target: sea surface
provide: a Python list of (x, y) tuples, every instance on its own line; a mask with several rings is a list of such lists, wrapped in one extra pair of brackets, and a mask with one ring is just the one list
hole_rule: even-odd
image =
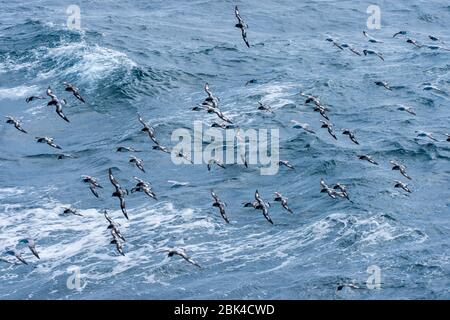
[[(444, 135), (450, 132), (450, 68), (449, 1), (376, 1), (381, 10), (381, 30), (367, 29), (368, 2), (343, 0), (305, 1), (284, 0), (214, 1), (140, 1), (0, 1), (0, 259), (0, 299), (450, 299), (450, 144)], [(260, 175), (259, 165), (226, 164), (226, 170), (215, 166), (209, 172), (205, 165), (175, 165), (168, 154), (151, 149), (153, 145), (137, 120), (139, 114), (152, 125), (161, 144), (172, 148), (171, 133), (180, 127), (192, 131), (195, 121), (202, 121), (207, 128), (216, 116), (191, 110), (206, 97), (203, 87), (206, 81), (219, 99), (221, 111), (242, 129), (280, 129), (280, 159), (289, 160), (296, 170), (281, 167), (277, 175)], [(110, 166), (119, 182), (128, 189), (134, 187), (133, 175), (150, 181), (159, 201), (137, 193), (125, 197), (130, 219), (124, 219), (106, 172)], [(64, 111), (71, 123), (61, 120), (45, 99), (25, 103), (26, 96), (44, 94), (49, 84), (59, 97), (68, 99)], [(299, 92), (316, 95), (326, 107), (338, 138), (337, 142), (320, 126), (323, 119)], [(120, 229), (126, 240), (123, 257), (116, 252), (103, 213), (105, 209), (121, 224)], [(321, 177), (330, 185), (339, 182), (346, 185), (351, 200), (333, 199), (320, 192)], [(269, 224), (258, 209), (244, 208), (241, 202), (252, 201), (256, 188), (267, 203), (274, 225)], [(144, 174), (128, 162), (130, 154), (114, 151), (120, 144), (137, 148), (147, 170)], [(362, 52), (363, 48), (383, 52), (384, 62), (374, 55), (359, 56), (325, 41), (329, 36)], [(73, 4), (80, 6), (81, 30), (68, 29), (66, 8)], [(198, 268), (177, 257), (168, 258), (161, 248), (182, 248), (203, 267)], [(81, 180), (82, 174), (97, 177), (103, 186), (97, 200)], [(247, 34), (251, 47), (245, 47), (233, 13), (235, 4), (248, 26)], [(212, 203), (211, 188), (225, 201), (230, 224), (226, 224)], [(63, 80), (77, 85), (87, 103), (83, 104), (64, 89)], [(290, 214), (273, 200), (275, 190), (287, 197), (294, 214)], [(38, 136), (51, 136), (63, 148), (62, 152), (34, 140)], [(21, 133), (5, 122), (4, 115), (19, 118), (28, 134)], [(389, 159), (406, 165), (411, 182), (392, 169)], [(40, 261), (19, 240), (29, 237), (35, 239)], [(309, 123), (316, 135), (292, 127), (291, 120)], [(15, 247), (29, 264), (20, 264), (5, 252)], [(359, 146), (340, 132), (344, 128), (354, 129)], [(406, 43), (408, 36), (422, 44), (442, 46), (435, 50)], [(395, 179), (408, 183), (411, 195), (393, 186)], [(363, 153), (372, 155), (379, 165), (373, 165), (356, 157)], [(63, 208), (72, 206), (84, 216), (62, 215)], [(416, 131), (432, 132), (437, 141), (417, 136)], [(417, 116), (398, 110), (399, 105), (411, 105)], [(362, 33), (363, 29), (383, 43), (371, 43)], [(258, 110), (258, 101), (272, 108), (273, 113)], [(375, 81), (388, 81), (392, 90), (374, 85)], [(439, 36), (443, 43), (432, 42), (427, 35)], [(399, 30), (408, 30), (409, 35), (392, 37)], [(424, 90), (428, 83), (441, 90)], [(62, 153), (71, 157), (56, 159)]]

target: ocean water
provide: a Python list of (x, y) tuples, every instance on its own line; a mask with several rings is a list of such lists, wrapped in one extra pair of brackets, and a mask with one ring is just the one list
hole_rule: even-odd
[[(291, 0), (255, 1), (77, 1), (81, 11), (81, 30), (68, 30), (66, 9), (74, 1), (0, 1), (0, 201), (0, 299), (450, 299), (450, 143), (445, 141), (450, 129), (450, 50), (449, 24), (450, 8), (449, 1), (377, 1), (381, 11), (381, 30), (367, 30), (367, 2), (357, 1), (295, 1)], [(210, 125), (215, 116), (190, 110), (206, 97), (202, 86), (208, 81), (225, 115), (243, 129), (280, 129), (280, 158), (292, 162), (295, 171), (282, 167), (276, 175), (261, 176), (258, 166), (227, 165), (225, 170), (215, 167), (209, 172), (205, 165), (175, 165), (167, 154), (153, 150), (137, 119), (139, 113), (152, 124), (162, 145), (173, 146), (170, 133), (179, 128), (193, 129), (194, 120)], [(135, 193), (125, 198), (131, 220), (124, 219), (107, 176), (110, 166), (123, 186), (132, 189), (134, 174), (151, 182), (159, 201)], [(25, 97), (44, 93), (49, 84), (58, 95), (69, 100), (64, 110), (71, 122), (66, 124), (42, 99), (26, 104)], [(339, 137), (335, 142), (320, 125), (321, 118), (299, 93), (306, 92), (320, 97)], [(105, 208), (122, 226), (125, 256), (117, 255), (102, 212)], [(275, 225), (269, 224), (259, 211), (242, 207), (242, 202), (252, 200), (256, 188), (272, 205), (269, 210)], [(351, 200), (332, 199), (320, 191), (320, 177), (330, 184), (340, 182), (347, 185)], [(324, 40), (328, 37), (351, 44), (360, 51), (370, 49), (383, 52), (384, 62), (374, 56), (357, 56)], [(119, 145), (129, 145), (143, 151), (136, 154), (145, 161), (145, 175), (128, 163), (129, 154), (114, 152)], [(201, 269), (158, 251), (167, 247), (182, 247), (201, 265)], [(421, 44), (437, 44), (428, 39), (429, 34), (442, 38), (441, 49), (419, 48), (406, 42), (406, 36), (391, 37), (402, 29)], [(52, 136), (71, 157), (58, 160), (54, 149), (34, 141), (34, 136)], [(249, 27), (247, 33), (251, 48), (246, 47), (235, 24), (234, 8), (236, 4)], [(211, 188), (226, 202), (230, 224), (226, 224), (212, 205)], [(93, 175), (104, 186), (97, 200), (81, 180), (81, 175)], [(83, 104), (64, 91), (63, 80), (78, 85), (87, 103)], [(275, 190), (289, 198), (292, 216), (272, 201)], [(406, 165), (411, 182), (392, 170), (388, 160), (396, 160)], [(22, 134), (4, 121), (7, 115), (19, 118), (29, 135)], [(18, 241), (25, 237), (35, 238), (40, 260)], [(311, 124), (316, 136), (292, 127), (291, 119)], [(4, 253), (15, 247), (30, 264), (22, 265)], [(343, 128), (354, 130), (361, 145), (356, 145), (339, 132)], [(368, 270), (379, 270), (380, 289), (371, 289), (371, 274)], [(371, 154), (379, 163), (378, 167), (357, 159), (359, 153)], [(78, 208), (83, 217), (60, 215), (67, 205)], [(408, 182), (412, 194), (394, 188), (394, 179)], [(400, 104), (413, 106), (416, 116), (397, 110)], [(431, 132), (438, 141), (416, 136), (418, 130)], [(363, 29), (384, 43), (370, 43), (362, 33)], [(257, 110), (259, 100), (274, 110), (273, 114)], [(392, 86), (391, 92), (375, 85), (374, 81), (386, 81)], [(80, 287), (68, 286), (74, 274), (79, 274)], [(337, 290), (338, 285), (351, 283), (359, 287)], [(422, 90), (427, 82), (443, 90)]]

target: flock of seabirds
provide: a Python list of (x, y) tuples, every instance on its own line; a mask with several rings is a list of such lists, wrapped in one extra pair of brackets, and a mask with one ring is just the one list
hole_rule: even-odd
[[(108, 171), (109, 180), (115, 190), (111, 196), (118, 198), (121, 211), (127, 220), (129, 217), (124, 199), (131, 193), (142, 192), (157, 201), (157, 197), (150, 183), (135, 176), (136, 184), (131, 190), (124, 189), (115, 177), (110, 167)], [(215, 114), (220, 121), (214, 122), (211, 126), (226, 129), (234, 126), (233, 122), (222, 113), (219, 106), (220, 99), (213, 94), (207, 82), (204, 87), (207, 96), (201, 104), (193, 108), (194, 111), (205, 111), (210, 114)], [(338, 139), (332, 123), (328, 115), (328, 108), (322, 104), (318, 97), (301, 92), (300, 95), (305, 98), (305, 104), (313, 104), (313, 110), (321, 115), (321, 128), (325, 129), (334, 140)], [(67, 105), (67, 100), (59, 98), (49, 86), (45, 95), (28, 97), (25, 102), (29, 103), (36, 100), (49, 99), (48, 106), (54, 106), (58, 115), (66, 122), (70, 122), (63, 110), (63, 105)], [(120, 225), (105, 210), (104, 215), (112, 238), (110, 244), (115, 245), (117, 252), (125, 256), (124, 248), (125, 238), (119, 229)], [(182, 157), (191, 162), (188, 156), (160, 144), (156, 137), (155, 129), (140, 116), (138, 120), (142, 126), (142, 130), (154, 144), (152, 148), (169, 154), (175, 152), (175, 156)], [(351, 201), (347, 187), (339, 182), (329, 186), (321, 177), (320, 183), (321, 191), (334, 199), (342, 198)], [(445, 43), (437, 37), (431, 35), (427, 38), (434, 43), (430, 45), (421, 44), (417, 41), (408, 37), (409, 31), (399, 31), (393, 35), (394, 38), (402, 36), (407, 38), (406, 42), (411, 44), (418, 48), (427, 48), (433, 50), (450, 50), (444, 47)], [(256, 189), (253, 201), (243, 203), (244, 207), (254, 208), (261, 211), (265, 219), (273, 225), (273, 222), (269, 214), (270, 203), (263, 200), (260, 194)], [(381, 52), (365, 49), (361, 52), (352, 45), (340, 42), (332, 38), (327, 38), (326, 41), (330, 42), (341, 51), (347, 49), (356, 55), (372, 55), (384, 61), (384, 57)], [(166, 248), (159, 251), (167, 253), (169, 257), (179, 256), (194, 265), (201, 268), (199, 264), (187, 254), (183, 248)], [(237, 23), (235, 27), (239, 29), (246, 46), (250, 48), (247, 32), (248, 25), (243, 20), (236, 5), (235, 12)], [(226, 203), (211, 189), (211, 194), (213, 201), (212, 206), (217, 207), (221, 216), (226, 223), (230, 222), (226, 213)], [(95, 177), (86, 175), (82, 177), (82, 182), (88, 185), (90, 190), (95, 197), (99, 198), (98, 189), (104, 188)], [(404, 164), (390, 159), (392, 170), (397, 170), (406, 180), (412, 180)], [(70, 93), (82, 103), (86, 103), (78, 88), (72, 84), (64, 82), (65, 90)], [(36, 258), (40, 258), (34, 239), (28, 238), (19, 241), (19, 244), (26, 245)], [(275, 191), (274, 201), (279, 202), (286, 211), (292, 214), (293, 212), (288, 204), (288, 198)], [(42, 143), (57, 149), (63, 149), (50, 137), (44, 136), (35, 138), (38, 143)], [(294, 129), (302, 129), (311, 135), (316, 133), (309, 124), (292, 120)], [(8, 115), (6, 123), (13, 125), (21, 133), (27, 133), (19, 120)], [(14, 256), (20, 263), (28, 264), (18, 249), (6, 250), (7, 255)], [(145, 172), (143, 160), (131, 154), (129, 162), (135, 165), (140, 171)], [(370, 154), (357, 154), (358, 158), (373, 165), (380, 165)], [(347, 136), (353, 144), (360, 144), (354, 132), (348, 129), (343, 129), (342, 134)], [(394, 180), (394, 187), (402, 189), (406, 193), (412, 192), (407, 183), (400, 180)], [(418, 137), (430, 139), (434, 141), (439, 141), (431, 133), (416, 131)], [(443, 93), (445, 92), (430, 83), (425, 83), (423, 90), (433, 91)], [(140, 151), (128, 146), (119, 146), (116, 151), (135, 153)], [(206, 164), (209, 171), (214, 164), (222, 168), (226, 166), (218, 160), (212, 159)], [(397, 109), (415, 116), (416, 114), (412, 107), (402, 105)], [(376, 39), (363, 30), (363, 34), (370, 43), (383, 43), (383, 41)], [(375, 85), (382, 87), (387, 90), (393, 90), (386, 81), (376, 81)], [(82, 216), (75, 208), (64, 208), (64, 214), (70, 214)], [(271, 108), (259, 102), (258, 110), (272, 112)], [(295, 169), (287, 160), (280, 160), (279, 164), (291, 169)], [(446, 133), (446, 141), (450, 143), (450, 134)], [(60, 154), (57, 159), (62, 159), (68, 155)], [(248, 166), (244, 157), (243, 159), (244, 166)], [(339, 285), (338, 290), (342, 289), (344, 285)], [(351, 283), (347, 286), (355, 287)], [(238, 139), (239, 130), (236, 135)]]

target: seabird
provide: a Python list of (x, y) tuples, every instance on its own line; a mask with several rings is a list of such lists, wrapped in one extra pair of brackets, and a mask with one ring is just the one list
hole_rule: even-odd
[(224, 169), (225, 169), (225, 168), (224, 164), (220, 161), (216, 159), (210, 159), (208, 162), (207, 167), (209, 172), (211, 169), (213, 167), (211, 166), (215, 164), (216, 165)]
[(301, 123), (295, 120), (291, 120), (292, 123), (294, 123), (293, 128), (300, 129), (306, 130), (305, 131), (310, 133), (315, 134), (315, 132), (311, 127), (309, 124), (305, 123)]
[(446, 92), (436, 86), (431, 84), (431, 83), (426, 82), (428, 83), (423, 83), (423, 90), (426, 91), (435, 91), (440, 93), (444, 93)]
[(360, 160), (364, 160), (368, 161), (368, 162), (373, 164), (378, 165), (378, 164), (371, 156), (367, 155), (358, 155), (358, 157)]
[(144, 192), (150, 197), (156, 200), (157, 200), (156, 194), (153, 191), (149, 183), (137, 177), (134, 177), (134, 178), (137, 182), (136, 186), (135, 187), (131, 189), (131, 193), (138, 192)]
[(235, 6), (235, 15), (238, 21), (238, 22), (235, 26), (235, 27), (240, 29), (241, 31), (242, 37), (246, 45), (250, 48), (250, 45), (247, 38), (246, 30), (248, 27), (248, 26), (243, 20), (241, 17), (237, 6)]
[(96, 190), (96, 188), (103, 188), (97, 181), (97, 179), (93, 177), (89, 176), (82, 176), (82, 181), (89, 184), (90, 191), (92, 192), (95, 197), (99, 198), (99, 196)]
[[(114, 219), (109, 216), (108, 211), (105, 210), (103, 213), (105, 217), (105, 218), (108, 222), (109, 224), (114, 226), (116, 227), (120, 227), (120, 223), (119, 223), (115, 221), (114, 220)], [(112, 228), (107, 228), (110, 229)]]
[(143, 132), (147, 132), (150, 138), (154, 143), (158, 145), (159, 144), (157, 140), (156, 139), (155, 135), (155, 131), (153, 127), (152, 127), (147, 123), (143, 120), (143, 119), (139, 114), (138, 118), (139, 122), (143, 125), (143, 128), (140, 130)]
[(20, 121), (10, 116), (6, 116), (5, 118), (7, 119), (6, 122), (6, 123), (14, 125), (15, 128), (20, 131), (24, 133), (28, 133), (22, 127)]
[(393, 35), (393, 39), (394, 38), (398, 35), (406, 35), (407, 33), (407, 31), (400, 31), (398, 32)]
[(325, 39), (327, 40), (326, 41), (330, 42), (335, 46), (341, 50), (344, 50), (344, 48), (337, 42), (332, 38), (330, 37)]
[(287, 167), (288, 168), (293, 170), (295, 169), (293, 165), (292, 166), (288, 160), (279, 160), (278, 163), (279, 166), (283, 166), (282, 165)]
[(77, 209), (69, 208), (64, 208), (63, 214), (70, 214), (78, 216), (84, 216), (76, 211), (78, 210)]
[(38, 99), (40, 100), (43, 99), (47, 99), (43, 96), (31, 96), (26, 98), (26, 103), (28, 103)]
[(329, 120), (329, 118), (326, 114), (327, 108), (324, 108), (326, 107), (320, 105), (318, 106), (316, 105), (314, 109), (314, 111), (319, 112), (321, 116), (327, 120)]
[(281, 193), (277, 192), (275, 192), (275, 196), (274, 201), (281, 202), (282, 207), (286, 210), (292, 214), (293, 214), (293, 212), (289, 207), (287, 202), (288, 198), (284, 197)]
[(64, 85), (66, 86), (65, 91), (72, 92), (75, 97), (82, 102), (85, 103), (85, 101), (81, 95), (79, 89), (73, 85), (67, 82), (63, 82)]
[(53, 99), (56, 98), (58, 97), (53, 93), (53, 92), (50, 86), (49, 86), (46, 91), (46, 95)]
[(211, 191), (211, 196), (213, 197), (214, 201), (212, 205), (212, 206), (217, 207), (218, 207), (221, 215), (224, 220), (228, 223), (229, 223), (229, 221), (225, 211), (225, 208), (226, 204), (220, 200), (220, 199), (214, 191)]
[(211, 112), (209, 111), (211, 111), (216, 114), (219, 118), (226, 122), (231, 123), (229, 124), (233, 124), (233, 122), (224, 115), (223, 114), (219, 109), (215, 108), (208, 107), (208, 109), (207, 109), (210, 114)]
[(135, 156), (131, 155), (130, 158), (129, 162), (132, 163), (134, 163), (138, 169), (139, 169), (143, 172), (145, 173), (145, 170), (143, 165), (143, 161)]
[(8, 255), (13, 256), (17, 259), (22, 263), (26, 265), (28, 265), (28, 264), (24, 258), (22, 257), (21, 253), (14, 249), (4, 252)]
[(348, 135), (352, 142), (353, 142), (358, 145), (359, 145), (359, 143), (356, 139), (354, 132), (351, 131), (347, 129), (343, 129), (341, 134)]
[(215, 97), (209, 87), (209, 84), (205, 82), (204, 89), (208, 96), (205, 100), (205, 102), (210, 102), (214, 104), (209, 104), (214, 107), (218, 107), (218, 105), (213, 103), (216, 102), (217, 102), (218, 98)]
[(322, 177), (320, 181), (321, 189), (321, 193), (325, 193), (326, 192), (331, 198), (336, 199), (337, 193), (334, 189), (330, 188), (324, 181)]
[(446, 134), (447, 138), (446, 141), (449, 142), (450, 140), (450, 134)]
[(379, 57), (382, 61), (384, 61), (384, 57), (383, 57), (382, 53), (377, 52), (372, 50), (364, 49), (366, 50), (363, 50), (364, 55), (366, 56), (370, 54), (371, 55), (375, 55)]
[(181, 257), (186, 261), (193, 265), (198, 267), (201, 268), (201, 267), (197, 262), (187, 255), (187, 254), (184, 249), (172, 248), (174, 249), (164, 249), (160, 251), (169, 253), (168, 254), (168, 257), (172, 257), (175, 255), (177, 255)]
[(406, 41), (408, 43), (412, 44), (417, 47), (420, 48), (423, 46), (419, 44), (418, 44), (416, 40), (408, 38)]
[(245, 84), (245, 86), (248, 86), (249, 84), (253, 84), (258, 82), (258, 80), (256, 79), (250, 79), (252, 80), (248, 80)]
[(409, 106), (400, 105), (397, 110), (404, 111), (409, 113), (415, 116), (416, 116), (416, 114), (413, 108)]
[(119, 146), (116, 150), (116, 152), (140, 152), (140, 150), (135, 149), (131, 147), (123, 146)]
[(166, 147), (159, 144), (156, 144), (158, 145), (152, 147), (153, 150), (157, 150), (167, 153), (171, 154), (169, 153), (171, 153), (170, 149)]
[(424, 138), (426, 137), (432, 140), (437, 142), (438, 141), (437, 139), (433, 137), (432, 133), (430, 133), (422, 131), (415, 131), (416, 134), (417, 132), (417, 137), (424, 137)]
[(126, 242), (125, 238), (124, 237), (121, 233), (119, 229), (117, 224), (113, 223), (110, 223), (107, 228), (108, 229), (110, 230), (112, 236), (116, 239), (118, 238), (123, 241)]
[(409, 188), (408, 185), (400, 181), (396, 180), (394, 181), (395, 183), (394, 187), (397, 188), (401, 188), (405, 191), (409, 193), (413, 193), (412, 192)]
[(392, 170), (399, 170), (402, 175), (408, 179), (412, 179), (411, 177), (407, 175), (406, 170), (406, 166), (398, 163), (392, 160), (389, 161), (393, 167), (392, 166)]
[(322, 123), (321, 128), (325, 128), (327, 129), (329, 134), (336, 140), (338, 140), (336, 136), (333, 131), (333, 125), (331, 123), (321, 120), (320, 120)]
[(60, 146), (54, 143), (54, 139), (50, 137), (35, 137), (36, 141), (39, 143), (45, 143), (54, 148), (59, 149), (63, 149)]
[(318, 98), (311, 95), (306, 94), (302, 92), (301, 91), (300, 95), (306, 98), (305, 103), (306, 104), (313, 102), (316, 106), (320, 107), (321, 105), (320, 100)]
[(124, 197), (128, 194), (128, 191), (122, 188), (118, 182), (115, 178), (112, 173), (112, 169), (110, 168), (109, 167), (108, 172), (108, 173), (111, 184), (115, 187), (116, 191), (112, 193), (113, 198), (114, 197), (118, 197), (120, 201), (120, 207), (122, 212), (128, 221), (128, 214), (126, 210)]
[(174, 152), (175, 150), (175, 156), (179, 158), (182, 158), (186, 160), (192, 164), (193, 164), (193, 162), (189, 156), (185, 154), (181, 151), (178, 151), (178, 153), (175, 149)]
[(344, 43), (340, 45), (344, 48), (348, 48), (350, 51), (359, 56), (361, 56), (361, 53), (355, 49), (355, 48), (350, 45), (346, 43)]
[(268, 211), (268, 206), (261, 198), (257, 189), (255, 192), (255, 199), (257, 203), (257, 207), (256, 205), (255, 209), (261, 209), (263, 213), (264, 216), (269, 223), (273, 224), (273, 221), (272, 221)]
[(273, 110), (269, 107), (264, 105), (262, 102), (258, 101), (259, 107), (258, 105), (258, 110), (260, 110), (270, 112), (274, 113), (273, 112)]
[(338, 190), (341, 192), (338, 192), (335, 194), (341, 197), (345, 198), (350, 201), (351, 201), (348, 195), (347, 189), (346, 186), (339, 183), (336, 183), (333, 187), (334, 190)]
[(213, 122), (211, 125), (211, 127), (216, 127), (224, 129), (229, 129), (234, 127), (233, 125), (222, 123)]
[(110, 244), (115, 244), (116, 248), (117, 251), (123, 256), (125, 256), (125, 254), (123, 250), (123, 244), (120, 240), (120, 239), (115, 233), (114, 229), (111, 229), (111, 232), (113, 236), (113, 240), (110, 241)]
[(30, 250), (33, 254), (35, 256), (39, 259), (40, 259), (39, 255), (36, 249), (36, 245), (34, 240), (30, 238), (26, 238), (28, 239), (23, 239), (19, 241), (20, 244), (24, 244), (27, 245)]
[(62, 107), (62, 103), (66, 104), (65, 103), (65, 100), (60, 101), (55, 95), (47, 105), (49, 106), (54, 105), (56, 109), (57, 110), (55, 110), (58, 115), (67, 122), (71, 122), (69, 120), (63, 112)]
[(363, 35), (369, 39), (368, 41), (372, 43), (383, 43), (382, 41), (378, 40), (371, 36), (365, 31), (363, 31)]
[(428, 36), (430, 40), (431, 39), (433, 41), (439, 41), (441, 40), (437, 37), (430, 35)]
[(375, 84), (378, 86), (382, 86), (386, 89), (392, 91), (392, 90), (388, 83), (384, 81), (375, 81)]

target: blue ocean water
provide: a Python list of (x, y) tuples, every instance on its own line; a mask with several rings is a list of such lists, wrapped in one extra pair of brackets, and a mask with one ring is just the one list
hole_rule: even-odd
[[(0, 1), (0, 116), (18, 117), (29, 134), (22, 134), (9, 124), (0, 125), (0, 258), (0, 299), (450, 299), (450, 190), (450, 145), (444, 134), (450, 133), (450, 65), (449, 36), (450, 6), (448, 1), (376, 1), (381, 10), (381, 30), (367, 30), (367, 1), (253, 1), (77, 1), (81, 11), (81, 31), (67, 29), (67, 8), (74, 1)], [(258, 167), (233, 165), (208, 171), (205, 165), (173, 165), (169, 155), (153, 150), (137, 119), (139, 113), (152, 124), (161, 143), (171, 147), (171, 132), (179, 127), (191, 130), (196, 119), (210, 125), (215, 116), (190, 110), (205, 98), (203, 84), (208, 81), (225, 115), (243, 129), (276, 128), (280, 130), (280, 158), (292, 162), (295, 171), (282, 167), (276, 176), (261, 176)], [(137, 193), (126, 197), (130, 220), (124, 220), (106, 173), (111, 166), (123, 186), (133, 188), (135, 174), (150, 181), (158, 197), (158, 202)], [(271, 203), (276, 190), (287, 196), (294, 215), (290, 215), (274, 202), (269, 211), (275, 224), (270, 226), (259, 211), (242, 207), (242, 202), (252, 200), (256, 188)], [(26, 96), (43, 94), (49, 85), (69, 103), (63, 108), (71, 123), (66, 123), (42, 100), (25, 103)], [(335, 141), (320, 127), (322, 119), (299, 93), (316, 94), (327, 108), (339, 140)], [(121, 224), (121, 231), (127, 239), (122, 257), (115, 252), (103, 213), (104, 208)], [(320, 191), (320, 178), (330, 183), (340, 182), (347, 185), (353, 203), (343, 199), (332, 199)], [(129, 145), (141, 150), (137, 155), (144, 160), (147, 171), (144, 175), (128, 163), (129, 154), (114, 152), (119, 145)], [(328, 37), (351, 44), (360, 51), (368, 49), (383, 52), (384, 62), (374, 56), (358, 56), (324, 41)], [(157, 251), (166, 247), (182, 247), (201, 265), (201, 269)], [(405, 30), (421, 44), (434, 44), (427, 35), (441, 37), (440, 49), (418, 48), (406, 42), (406, 36), (392, 37), (399, 30)], [(72, 157), (58, 160), (52, 148), (35, 142), (33, 137), (49, 135)], [(235, 26), (234, 5), (248, 24), (247, 34), (252, 48), (247, 48)], [(226, 203), (230, 224), (224, 223), (209, 194), (212, 187)], [(91, 175), (101, 180), (100, 199), (95, 198), (81, 181), (81, 175)], [(380, 268), (381, 288), (370, 290), (366, 285), (370, 267)], [(88, 103), (83, 104), (64, 91), (63, 80), (77, 85)], [(41, 259), (37, 259), (18, 241), (25, 237), (34, 237)], [(389, 159), (405, 163), (411, 182), (392, 170)], [(15, 246), (30, 265), (16, 264), (5, 252)], [(292, 127), (291, 119), (311, 124), (316, 136)], [(67, 287), (74, 268), (80, 271), (81, 289)], [(355, 145), (339, 131), (343, 128), (354, 130), (361, 145)], [(379, 167), (357, 159), (356, 154), (369, 153), (379, 162)], [(75, 206), (84, 217), (60, 215), (64, 207)], [(408, 182), (412, 194), (394, 188), (394, 179)], [(401, 104), (413, 106), (417, 116), (397, 110)], [(362, 33), (363, 29), (384, 43), (370, 43)], [(259, 100), (272, 108), (273, 114), (257, 110)], [(432, 132), (437, 141), (417, 136), (416, 131)], [(392, 91), (376, 86), (374, 81), (388, 81)], [(337, 290), (338, 285), (351, 283), (359, 287)], [(443, 90), (422, 90), (427, 82)]]

